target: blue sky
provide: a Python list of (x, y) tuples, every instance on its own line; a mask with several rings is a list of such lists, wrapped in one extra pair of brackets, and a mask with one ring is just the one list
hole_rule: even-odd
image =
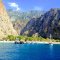
[(8, 9), (12, 9), (24, 11), (33, 10), (48, 10), (52, 8), (60, 8), (60, 0), (3, 0), (3, 4), (4, 3), (6, 8)]

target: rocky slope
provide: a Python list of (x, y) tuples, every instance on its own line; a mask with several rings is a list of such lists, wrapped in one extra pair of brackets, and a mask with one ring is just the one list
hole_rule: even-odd
[(38, 33), (39, 36), (45, 37), (47, 37), (45, 38), (50, 37), (51, 34), (52, 38), (59, 38), (60, 40), (60, 9), (58, 8), (53, 8), (55, 9), (51, 9), (51, 10), (47, 12), (39, 18), (34, 19), (36, 18), (34, 18), (30, 20), (24, 28), (23, 30), (22, 28), (21, 34), (24, 35), (24, 34), (29, 36), (33, 36), (31, 35)]
[(10, 18), (10, 19), (12, 22), (14, 28), (18, 33), (19, 35), (20, 33), (20, 32), (26, 25), (28, 21), (34, 17), (35, 17), (35, 18), (40, 16), (46, 12), (37, 10), (23, 11), (25, 12), (21, 11), (16, 11), (12, 9), (7, 9), (8, 14)]
[(16, 21), (12, 21), (13, 26), (15, 30), (16, 30), (19, 35), (21, 31), (21, 30), (25, 27), (28, 21), (26, 20), (14, 20)]
[(6, 36), (7, 35), (17, 35), (17, 33), (14, 29), (8, 15), (5, 8), (3, 3), (2, 2), (1, 0), (0, 2), (0, 39)]

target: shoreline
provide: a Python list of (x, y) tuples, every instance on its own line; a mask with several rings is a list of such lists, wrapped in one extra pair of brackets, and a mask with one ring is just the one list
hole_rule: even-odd
[(15, 41), (0, 41), (0, 43), (15, 43)]
[(39, 41), (29, 41), (26, 43), (31, 43), (35, 44), (33, 43), (42, 44), (60, 44), (60, 42), (51, 42)]
[[(23, 43), (26, 44), (24, 43), (32, 44), (30, 43), (35, 44), (33, 43), (40, 44), (60, 44), (60, 42), (51, 42), (39, 41), (27, 41)], [(0, 41), (0, 43), (15, 43), (15, 41)]]

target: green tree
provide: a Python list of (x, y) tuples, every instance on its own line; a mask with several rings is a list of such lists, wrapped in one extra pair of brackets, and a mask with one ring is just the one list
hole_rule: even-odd
[(13, 41), (11, 40), (16, 40), (16, 36), (10, 35), (8, 35), (7, 38), (8, 40)]

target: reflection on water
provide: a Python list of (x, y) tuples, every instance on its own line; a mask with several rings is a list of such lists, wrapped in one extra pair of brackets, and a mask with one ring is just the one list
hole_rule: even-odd
[(50, 45), (50, 49), (53, 50), (53, 44), (48, 44)]
[(50, 56), (53, 57), (53, 44), (49, 44), (50, 48)]

